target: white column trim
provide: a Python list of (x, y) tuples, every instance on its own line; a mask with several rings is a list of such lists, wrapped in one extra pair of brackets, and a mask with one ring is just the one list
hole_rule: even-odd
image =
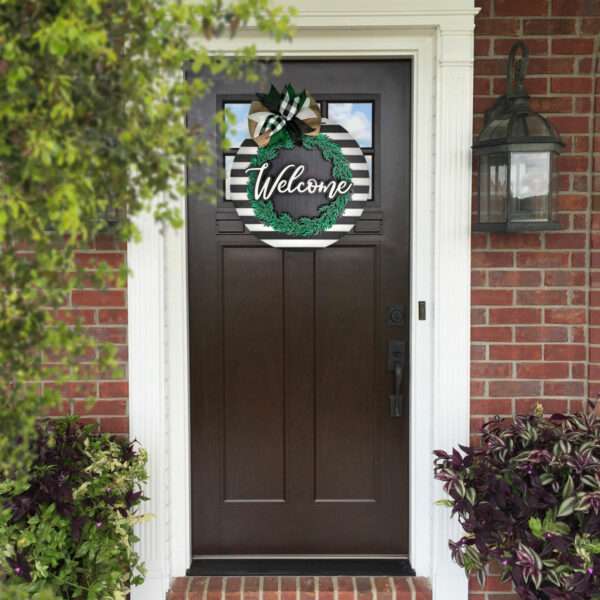
[[(412, 357), (411, 385), (410, 528), (410, 559), (418, 575), (432, 578), (435, 599), (467, 600), (466, 578), (450, 559), (447, 540), (458, 535), (446, 509), (434, 507), (433, 502), (443, 494), (432, 478), (432, 449), (468, 442), (469, 422), (470, 213), (473, 41), (473, 0), (398, 0), (392, 10), (386, 0), (372, 0), (372, 11), (361, 11), (359, 0), (330, 0), (326, 11), (315, 10), (321, 0), (301, 0), (295, 42), (281, 47), (249, 28), (232, 41), (219, 42), (221, 51), (254, 42), (262, 55), (281, 50), (289, 57), (408, 57), (413, 60), (412, 207), (411, 337)], [(190, 560), (191, 517), (190, 508), (189, 410), (187, 303), (187, 248), (185, 231), (167, 232), (163, 237), (148, 217), (140, 219), (143, 241), (129, 246), (129, 263), (134, 273), (129, 283), (130, 341), (130, 430), (148, 449), (152, 458), (148, 509), (158, 515), (155, 521), (142, 527), (140, 551), (148, 567), (148, 582), (133, 592), (133, 600), (163, 600), (170, 577), (183, 576)], [(427, 321), (417, 321), (417, 301), (427, 301)]]
[[(167, 382), (167, 396), (169, 410), (167, 416), (170, 431), (169, 440), (169, 470), (167, 474), (169, 478), (170, 502), (168, 507), (170, 518), (170, 573), (184, 574), (191, 561), (191, 496), (189, 485), (191, 475), (189, 451), (190, 427), (189, 400), (188, 304), (187, 251), (187, 232), (185, 214), (182, 230), (169, 229), (165, 234), (166, 251), (166, 296)], [(189, 483), (181, 487), (181, 482)]]
[(128, 281), (129, 408), (130, 436), (141, 443), (149, 452), (148, 473), (150, 478), (144, 492), (150, 499), (142, 504), (142, 511), (154, 518), (136, 527), (139, 539), (138, 550), (147, 568), (147, 578), (143, 585), (135, 589), (132, 596), (134, 600), (164, 600), (172, 571), (169, 564), (169, 553), (165, 551), (165, 544), (169, 537), (170, 524), (169, 515), (169, 482), (167, 476), (171, 467), (168, 452), (169, 429), (167, 417), (165, 342), (165, 245), (162, 233), (150, 214), (142, 214), (135, 220), (142, 236), (142, 242), (128, 244), (128, 266), (131, 272)]
[[(473, 47), (473, 33), (441, 28), (438, 37), (437, 118), (436, 149), (434, 263), (434, 293), (436, 298), (434, 324), (434, 408), (432, 414), (434, 438), (434, 448), (448, 449), (469, 442), (470, 388), (470, 294), (471, 268), (470, 264), (471, 204), (471, 164), (473, 81), (473, 61), (466, 58)], [(447, 598), (468, 599), (468, 581), (462, 570), (451, 560), (447, 541), (461, 536), (457, 522), (448, 519), (448, 509), (433, 510), (434, 542), (432, 568), (433, 600), (443, 600)], [(444, 496), (440, 485), (434, 484), (434, 493), (439, 499)]]

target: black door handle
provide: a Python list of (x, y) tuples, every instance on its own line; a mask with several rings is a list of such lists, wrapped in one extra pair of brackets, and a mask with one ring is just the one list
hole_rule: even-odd
[(389, 396), (390, 402), (390, 414), (394, 417), (399, 417), (403, 416), (403, 394), (402, 396), (401, 391), (403, 376), (403, 368), (398, 362), (394, 369), (394, 393)]
[(393, 393), (389, 395), (390, 407), (390, 415), (393, 417), (399, 417), (403, 416), (403, 397), (402, 390), (404, 366), (406, 343), (400, 340), (390, 340), (388, 348), (388, 370), (394, 373)]

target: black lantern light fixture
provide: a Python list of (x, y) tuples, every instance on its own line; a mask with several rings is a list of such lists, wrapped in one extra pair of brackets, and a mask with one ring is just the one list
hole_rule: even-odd
[(521, 40), (513, 45), (508, 58), (507, 75), (507, 90), (485, 114), (484, 127), (473, 147), (474, 155), (478, 157), (479, 206), (478, 220), (473, 229), (481, 231), (523, 231), (559, 229), (560, 225), (555, 219), (555, 206), (558, 190), (557, 157), (564, 146), (557, 131), (547, 119), (529, 107), (529, 98), (524, 83), (528, 60), (528, 48)]

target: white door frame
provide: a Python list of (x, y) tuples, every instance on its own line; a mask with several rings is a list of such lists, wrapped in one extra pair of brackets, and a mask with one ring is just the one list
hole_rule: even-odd
[[(432, 504), (443, 495), (432, 477), (432, 450), (469, 442), (470, 264), (472, 100), (474, 6), (471, 0), (396, 0), (392, 9), (389, 0), (371, 0), (367, 12), (358, 0), (300, 0), (306, 7), (295, 20), (297, 31), (293, 43), (279, 46), (250, 28), (230, 42), (221, 42), (220, 51), (254, 42), (265, 56), (281, 50), (286, 57), (362, 58), (407, 57), (413, 60), (411, 307), (410, 540), (410, 560), (418, 575), (431, 578), (435, 600), (468, 600), (467, 579), (451, 561), (446, 540), (460, 533), (447, 511)], [(191, 559), (187, 282), (187, 246), (185, 229), (162, 232), (147, 214), (138, 219), (143, 241), (128, 246), (128, 261), (133, 273), (129, 280), (129, 339), (130, 433), (150, 451), (147, 511), (155, 517), (139, 527), (139, 550), (148, 570), (146, 583), (133, 591), (133, 600), (164, 600), (171, 577), (184, 576)], [(417, 321), (417, 302), (427, 302), (427, 320)], [(327, 10), (312, 9), (310, 4), (328, 4)]]

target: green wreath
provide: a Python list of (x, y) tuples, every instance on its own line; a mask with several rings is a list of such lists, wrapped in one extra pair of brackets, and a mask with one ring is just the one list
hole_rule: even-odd
[[(248, 178), (247, 190), (248, 198), (255, 212), (255, 216), (265, 225), (272, 227), (275, 231), (297, 237), (312, 237), (329, 228), (337, 222), (350, 198), (350, 192), (340, 195), (330, 202), (318, 208), (319, 216), (294, 218), (287, 213), (276, 213), (273, 204), (270, 200), (263, 201), (255, 199), (254, 192), (258, 171), (251, 171)], [(315, 136), (302, 135), (302, 146), (308, 150), (319, 149), (324, 159), (332, 163), (332, 176), (337, 181), (352, 182), (352, 172), (348, 162), (339, 145), (322, 133)], [(293, 149), (295, 146), (288, 132), (282, 129), (271, 141), (267, 146), (259, 149), (256, 155), (251, 161), (251, 167), (258, 167), (276, 158), (281, 149)]]

